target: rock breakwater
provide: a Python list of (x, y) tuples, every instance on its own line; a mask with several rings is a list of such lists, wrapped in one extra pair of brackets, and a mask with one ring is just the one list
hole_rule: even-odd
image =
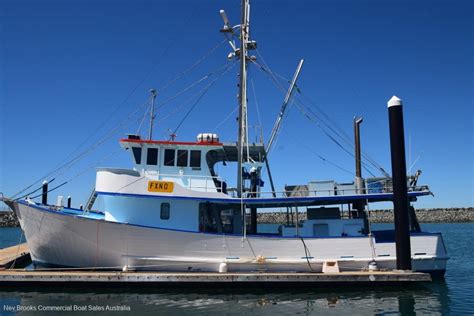
[[(474, 222), (474, 207), (468, 207), (466, 208), (444, 208), (422, 209), (417, 209), (416, 214), (419, 222), (424, 223), (455, 223)], [(370, 210), (370, 220), (374, 223), (392, 223), (394, 217), (393, 210)], [(258, 213), (258, 223), (286, 223), (286, 213), (271, 212), (269, 213)], [(306, 212), (300, 212), (298, 216), (300, 220), (306, 220)]]
[(15, 213), (10, 211), (1, 211), (0, 214), (0, 227), (19, 227), (19, 223), (17, 217)]
[[(468, 207), (466, 208), (445, 208), (423, 209), (416, 209), (416, 215), (420, 223), (459, 223), (474, 222), (474, 207)], [(267, 213), (258, 213), (258, 223), (286, 223), (286, 212), (269, 212)], [(370, 210), (370, 220), (374, 223), (393, 223), (393, 210)], [(15, 213), (8, 211), (0, 211), (0, 227), (19, 227), (19, 223)], [(306, 212), (299, 212), (299, 220), (306, 220)]]

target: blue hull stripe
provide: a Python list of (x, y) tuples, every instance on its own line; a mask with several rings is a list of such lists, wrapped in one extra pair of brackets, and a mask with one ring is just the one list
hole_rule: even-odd
[[(321, 201), (347, 201), (372, 199), (383, 200), (391, 200), (394, 194), (390, 193), (385, 193), (361, 195), (339, 195), (319, 197), (297, 197), (275, 198), (245, 198), (241, 199), (237, 198), (220, 198), (198, 197), (163, 195), (151, 195), (141, 194), (123, 193), (97, 191), (97, 195), (121, 196), (128, 197), (135, 197), (157, 199), (172, 199), (189, 200), (202, 201), (217, 202), (239, 204), (243, 202), (248, 205), (259, 204), (273, 204), (278, 203), (291, 205), (295, 203), (308, 203)], [(429, 194), (429, 191), (421, 191), (417, 192), (408, 192), (408, 197), (415, 197)]]

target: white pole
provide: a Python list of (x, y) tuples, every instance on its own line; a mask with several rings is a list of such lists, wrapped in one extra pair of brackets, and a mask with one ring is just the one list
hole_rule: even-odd
[(152, 99), (151, 102), (150, 119), (150, 127), (148, 140), (152, 140), (153, 126), (154, 116), (154, 107), (155, 99), (157, 94), (155, 89), (151, 89), (150, 91)]
[(296, 87), (296, 82), (304, 62), (304, 59), (301, 59), (298, 65), (290, 85), (287, 92), (279, 114), (272, 130), (272, 132), (268, 143), (266, 149), (267, 155), (269, 154), (273, 143), (275, 139), (278, 134), (281, 124), (284, 115), (288, 104), (294, 92), (294, 88)]

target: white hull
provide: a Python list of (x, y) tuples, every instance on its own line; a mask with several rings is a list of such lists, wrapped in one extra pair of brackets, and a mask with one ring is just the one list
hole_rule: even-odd
[[(396, 267), (394, 242), (374, 243), (375, 256), (373, 256), (370, 237), (304, 238), (304, 245), (301, 238), (293, 238), (250, 236), (245, 239), (241, 236), (188, 232), (131, 225), (80, 217), (49, 210), (42, 207), (14, 202), (13, 207), (19, 218), (21, 226), (25, 233), (33, 262), (66, 267), (73, 267), (122, 270), (125, 266), (130, 269), (172, 271), (219, 271), (220, 263), (226, 263), (228, 271), (309, 271), (320, 272), (324, 261), (337, 261), (341, 271), (354, 271), (366, 269), (374, 257), (380, 269), (392, 269)], [(437, 234), (422, 234), (411, 237), (412, 261), (414, 271), (428, 271), (442, 274), (446, 268), (447, 257), (441, 236)]]

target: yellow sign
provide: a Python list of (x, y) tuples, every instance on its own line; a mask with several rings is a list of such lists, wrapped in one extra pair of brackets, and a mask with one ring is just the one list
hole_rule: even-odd
[(148, 191), (151, 192), (167, 192), (169, 193), (173, 192), (174, 187), (174, 183), (173, 182), (163, 181), (149, 181), (148, 184)]

